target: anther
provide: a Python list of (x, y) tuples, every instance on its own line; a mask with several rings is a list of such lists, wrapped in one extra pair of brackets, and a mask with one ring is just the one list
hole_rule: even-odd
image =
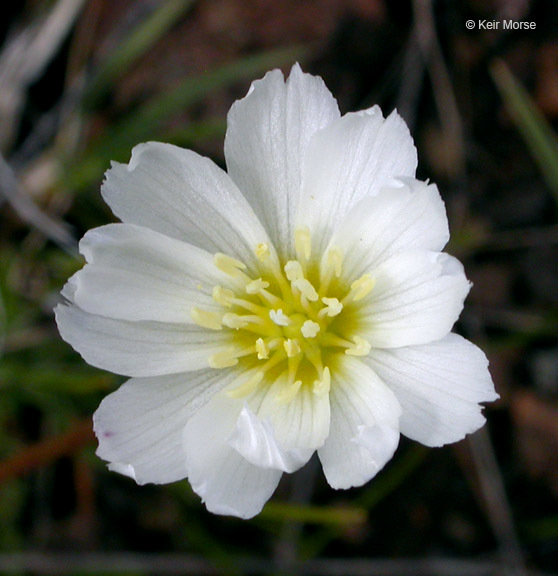
[(298, 257), (303, 256), (305, 260), (309, 260), (311, 253), (311, 241), (310, 232), (308, 228), (304, 227), (296, 230), (294, 235), (295, 237), (295, 249)]
[(281, 308), (277, 310), (270, 310), (269, 315), (271, 319), (276, 325), (281, 326), (288, 326), (290, 323), (290, 319), (283, 312)]
[(256, 294), (261, 291), (269, 287), (269, 282), (262, 280), (262, 278), (257, 279), (250, 282), (246, 285), (245, 289), (248, 294)]
[(307, 279), (302, 278), (294, 281), (292, 285), (298, 289), (307, 300), (312, 301), (318, 301), (319, 296), (314, 287)]
[(232, 290), (224, 288), (220, 286), (215, 286), (213, 289), (212, 295), (215, 302), (223, 306), (227, 307), (231, 307), (233, 303), (235, 296)]
[(343, 304), (336, 298), (332, 298), (324, 297), (320, 300), (326, 305), (318, 314), (320, 318), (326, 315), (329, 317), (334, 317), (339, 315), (343, 308)]
[(256, 248), (255, 250), (256, 256), (257, 257), (259, 261), (263, 262), (270, 256), (270, 252), (269, 245), (266, 243), (259, 243)]
[(226, 326), (230, 328), (238, 330), (238, 329), (248, 327), (248, 322), (241, 316), (237, 314), (233, 313), (228, 313), (222, 316), (222, 323)]
[(284, 403), (289, 403), (297, 394), (302, 384), (302, 380), (297, 380), (285, 386), (285, 387), (276, 397), (277, 401)]
[(269, 358), (269, 349), (265, 342), (262, 338), (258, 338), (256, 341), (255, 345), (257, 354), (257, 358), (260, 360), (267, 359)]
[(246, 265), (242, 262), (236, 259), (226, 255), (222, 253), (216, 253), (214, 256), (214, 263), (216, 267), (227, 274), (231, 276), (236, 276), (240, 270), (246, 270)]
[(232, 398), (240, 398), (248, 395), (255, 391), (260, 383), (263, 379), (264, 375), (264, 371), (257, 371), (249, 378), (243, 383), (239, 386), (235, 388), (228, 391), (227, 395)]
[(211, 368), (217, 369), (221, 369), (234, 366), (238, 363), (238, 359), (234, 355), (235, 350), (231, 347), (212, 355), (208, 359), (208, 363)]
[(371, 346), (369, 342), (363, 338), (359, 336), (354, 336), (353, 341), (354, 343), (352, 347), (346, 349), (345, 354), (353, 356), (367, 356), (371, 350)]
[(358, 301), (368, 295), (373, 288), (375, 284), (375, 280), (369, 274), (365, 274), (351, 284), (351, 290), (350, 295), (354, 301)]
[(318, 323), (308, 320), (303, 323), (300, 330), (302, 334), (306, 338), (313, 338), (317, 335), (320, 330), (320, 326)]
[(213, 330), (222, 330), (221, 318), (217, 313), (210, 311), (203, 310), (195, 307), (192, 307), (190, 311), (191, 318), (193, 322), (202, 327), (207, 328)]
[(299, 344), (296, 339), (288, 339), (284, 341), (283, 345), (288, 357), (291, 358), (301, 353), (301, 349)]
[(303, 279), (304, 276), (301, 264), (295, 260), (291, 260), (286, 263), (284, 267), (285, 272), (288, 280), (292, 282), (298, 280)]
[(330, 369), (326, 366), (323, 371), (321, 378), (318, 379), (313, 382), (313, 393), (319, 396), (321, 396), (329, 393), (331, 385)]
[(333, 267), (336, 277), (340, 277), (342, 272), (343, 258), (343, 254), (340, 248), (336, 247), (332, 247), (328, 252), (327, 257), (327, 263), (328, 267)]

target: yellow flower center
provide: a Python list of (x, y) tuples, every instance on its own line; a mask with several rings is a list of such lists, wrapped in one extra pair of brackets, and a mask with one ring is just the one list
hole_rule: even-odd
[(351, 282), (343, 280), (343, 254), (337, 247), (330, 248), (323, 259), (312, 259), (310, 234), (306, 228), (295, 231), (295, 258), (280, 265), (273, 259), (268, 244), (259, 244), (254, 250), (261, 267), (256, 278), (246, 274), (247, 266), (242, 262), (221, 253), (214, 254), (214, 265), (231, 278), (227, 286), (214, 286), (213, 299), (222, 309), (219, 313), (192, 307), (190, 316), (197, 325), (213, 330), (228, 330), (231, 336), (230, 345), (208, 358), (209, 367), (220, 370), (243, 362), (246, 369), (243, 381), (229, 392), (229, 396), (241, 398), (248, 395), (261, 386), (266, 386), (279, 379), (284, 382), (278, 400), (288, 402), (294, 398), (302, 386), (310, 386), (315, 394), (328, 394), (332, 377), (330, 366), (335, 366), (335, 357), (340, 354), (364, 356), (370, 352), (370, 345), (359, 333), (359, 302), (369, 294), (374, 286), (374, 279), (367, 273)]

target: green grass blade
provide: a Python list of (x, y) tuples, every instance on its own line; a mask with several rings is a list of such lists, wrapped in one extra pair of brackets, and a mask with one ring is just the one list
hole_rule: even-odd
[(193, 0), (171, 0), (162, 4), (151, 15), (133, 30), (117, 49), (102, 65), (84, 96), (82, 104), (85, 109), (94, 108), (96, 104), (110, 88), (113, 83), (123, 74), (165, 34), (171, 27), (193, 4)]
[(558, 206), (558, 138), (525, 89), (515, 78), (505, 63), (497, 58), (490, 67), (492, 77), (510, 113), (511, 117), (524, 139), (546, 182), (553, 193)]

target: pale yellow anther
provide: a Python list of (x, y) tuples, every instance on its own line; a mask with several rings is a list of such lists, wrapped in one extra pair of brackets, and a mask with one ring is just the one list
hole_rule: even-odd
[(259, 261), (263, 262), (270, 256), (270, 252), (269, 245), (266, 243), (259, 243), (256, 248), (255, 250), (256, 256), (257, 257)]
[(284, 341), (283, 345), (288, 357), (290, 358), (294, 357), (300, 353), (301, 351), (300, 345), (296, 339), (288, 339)]
[(303, 323), (300, 330), (302, 334), (305, 338), (313, 338), (317, 335), (320, 330), (320, 325), (314, 321), (308, 320)]
[(237, 275), (239, 271), (246, 269), (246, 265), (242, 262), (236, 259), (226, 255), (222, 253), (216, 253), (214, 256), (214, 263), (216, 267), (227, 274), (231, 276)]
[(308, 228), (304, 227), (296, 230), (294, 234), (295, 238), (295, 249), (298, 256), (303, 256), (307, 261), (310, 257), (311, 253), (311, 241), (310, 232)]
[(313, 382), (313, 393), (319, 396), (321, 396), (329, 393), (331, 385), (331, 377), (329, 368), (325, 367), (322, 374), (321, 378)]
[(228, 313), (222, 316), (222, 324), (230, 328), (238, 330), (246, 327), (249, 323), (240, 316), (234, 313)]
[(295, 398), (302, 384), (302, 380), (298, 380), (286, 385), (284, 389), (276, 396), (277, 401), (281, 403), (288, 403)]
[(238, 361), (234, 354), (234, 348), (227, 348), (227, 349), (212, 355), (208, 359), (208, 363), (211, 368), (218, 369), (222, 369), (236, 365)]
[(333, 267), (334, 271), (336, 277), (340, 277), (342, 272), (343, 260), (343, 254), (340, 248), (336, 247), (332, 247), (328, 252), (327, 257), (327, 263), (328, 267)]
[(255, 346), (257, 354), (257, 358), (260, 360), (267, 359), (269, 358), (269, 349), (265, 342), (262, 338), (258, 338), (256, 341)]
[(241, 398), (246, 396), (250, 394), (255, 391), (262, 380), (264, 376), (264, 372), (260, 371), (255, 373), (243, 383), (239, 386), (235, 388), (228, 391), (227, 395), (232, 398)]
[(222, 330), (221, 318), (219, 314), (194, 307), (192, 307), (190, 311), (191, 319), (199, 326), (213, 330)]
[(291, 260), (286, 263), (284, 267), (285, 272), (288, 280), (292, 282), (304, 278), (304, 276), (301, 264), (295, 260)]
[(369, 342), (363, 338), (359, 336), (354, 336), (353, 339), (354, 344), (352, 347), (345, 350), (345, 354), (353, 356), (367, 356), (371, 350), (371, 346)]
[(276, 325), (281, 326), (288, 326), (290, 323), (290, 319), (283, 312), (281, 308), (277, 310), (270, 310), (269, 313), (270, 318)]
[(245, 289), (248, 294), (256, 294), (261, 291), (269, 287), (269, 282), (265, 281), (261, 278), (256, 279), (250, 282), (246, 285)]
[(219, 304), (226, 307), (231, 307), (233, 303), (235, 296), (232, 290), (224, 288), (220, 286), (215, 286), (213, 289), (212, 294), (214, 301)]
[(369, 294), (373, 288), (375, 284), (375, 280), (369, 274), (365, 274), (351, 284), (351, 292), (352, 300), (356, 301), (360, 300)]
[(321, 310), (319, 314), (320, 317), (325, 314), (329, 317), (334, 317), (338, 315), (343, 310), (343, 305), (337, 298), (333, 298), (323, 297), (322, 302), (327, 306)]
[(291, 284), (297, 288), (306, 299), (310, 301), (318, 301), (319, 296), (313, 285), (306, 279), (302, 278), (303, 279), (296, 280)]

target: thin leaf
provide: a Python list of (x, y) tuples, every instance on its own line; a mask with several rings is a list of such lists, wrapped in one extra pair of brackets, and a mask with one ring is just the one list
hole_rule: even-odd
[(511, 117), (524, 139), (546, 182), (553, 193), (558, 205), (558, 138), (525, 89), (516, 79), (502, 60), (497, 59), (491, 64), (490, 71), (493, 79), (510, 113)]

